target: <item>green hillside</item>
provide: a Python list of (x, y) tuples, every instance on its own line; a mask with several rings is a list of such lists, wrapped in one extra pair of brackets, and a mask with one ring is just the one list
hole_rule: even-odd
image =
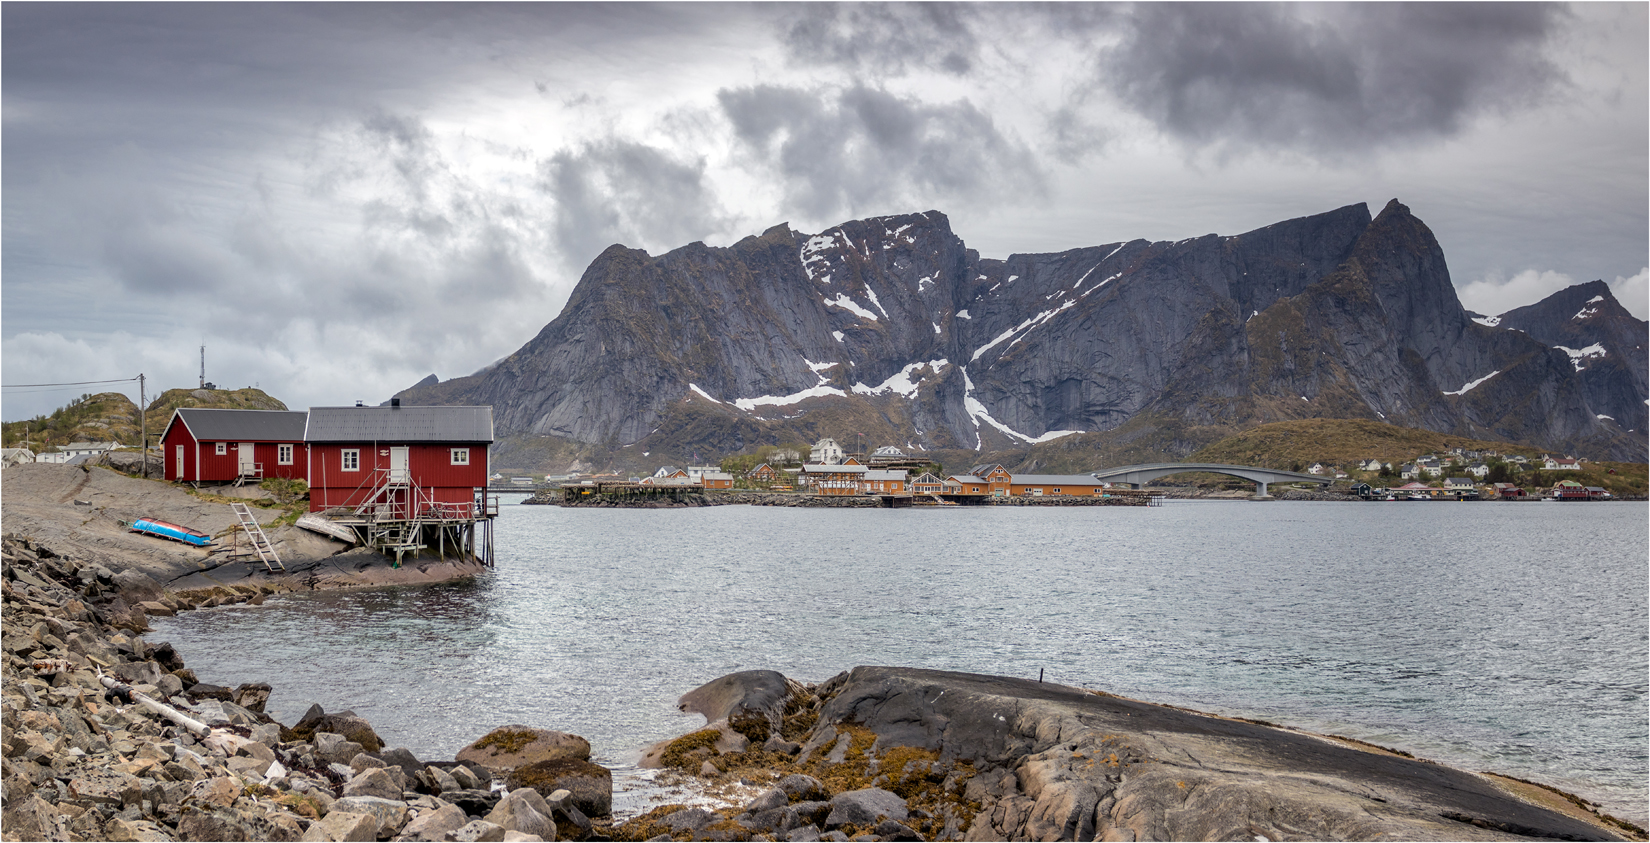
[(1250, 465), (1286, 470), (1298, 465), (1309, 466), (1314, 463), (1349, 468), (1356, 462), (1377, 459), (1397, 466), (1428, 454), (1442, 454), (1452, 447), (1480, 451), (1495, 451), (1502, 455), (1543, 456), (1541, 450), (1511, 443), (1481, 440), (1359, 419), (1305, 419), (1261, 425), (1222, 439), (1190, 454), (1184, 461)]
[[(139, 444), (141, 426), (136, 405), (123, 394), (110, 392), (81, 396), (50, 414), (31, 419), (4, 423), (0, 430), (5, 447), (26, 447), (38, 453), (79, 441), (113, 441), (134, 447)], [(152, 443), (163, 430), (174, 410), (180, 408), (210, 408), (286, 410), (285, 404), (254, 387), (234, 390), (206, 389), (174, 389), (164, 392), (151, 403), (145, 415)]]
[(116, 441), (125, 445), (137, 445), (139, 437), (137, 406), (122, 393), (107, 392), (83, 395), (51, 413), (26, 420), (4, 423), (2, 435), (4, 447), (25, 447), (37, 453), (77, 441)]

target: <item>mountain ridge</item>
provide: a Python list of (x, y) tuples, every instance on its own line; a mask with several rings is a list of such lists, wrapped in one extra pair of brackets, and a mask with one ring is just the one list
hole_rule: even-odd
[[(1475, 322), (1457, 299), (1440, 244), (1408, 208), (1394, 199), (1375, 217), (1360, 203), (1230, 236), (1206, 235), (1174, 242), (1120, 241), (1057, 252), (981, 259), (936, 211), (853, 220), (809, 236), (782, 223), (723, 248), (692, 243), (659, 255), (614, 244), (591, 262), (561, 313), (515, 353), (471, 376), (415, 386), (397, 395), (410, 403), (492, 403), (501, 435), (577, 442), (591, 455), (734, 448), (807, 438), (810, 429), (835, 422), (870, 430), (827, 430), (822, 435), (864, 434), (916, 449), (992, 453), (1031, 449), (1051, 441), (1168, 432), (1160, 456), (1184, 456), (1217, 432), (1289, 418), (1364, 418), (1482, 438), (1509, 439), (1601, 458), (1644, 459), (1643, 418), (1629, 413), (1634, 395), (1643, 406), (1643, 362), (1614, 359), (1644, 353), (1642, 328), (1636, 349), (1619, 347), (1632, 332), (1605, 286), (1597, 328), (1615, 326), (1592, 359), (1599, 370), (1591, 386), (1566, 353), (1532, 333)], [(1516, 316), (1529, 323), (1553, 321), (1542, 311)], [(1592, 408), (1604, 400), (1620, 416)]]

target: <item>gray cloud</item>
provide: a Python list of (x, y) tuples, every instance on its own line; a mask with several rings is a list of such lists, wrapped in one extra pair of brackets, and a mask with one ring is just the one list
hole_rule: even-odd
[(1257, 146), (1330, 154), (1448, 136), (1460, 130), (1466, 120), (1484, 110), (1525, 104), (1550, 92), (1564, 76), (1538, 52), (1563, 14), (1558, 7), (1534, 3), (1356, 4), (1326, 7), (1238, 3), (1153, 3), (1136, 6), (1122, 23), (1120, 43), (1098, 54), (1096, 85), (1107, 89), (1169, 134), (1193, 146), (1238, 149)]
[(900, 75), (914, 68), (924, 68), (960, 76), (971, 72), (978, 60), (980, 45), (971, 22), (977, 11), (970, 5), (936, 3), (894, 4), (829, 3), (804, 5), (784, 25), (784, 41), (792, 62), (831, 65), (874, 76)]
[(859, 85), (823, 94), (792, 88), (764, 85), (719, 91), (718, 100), (746, 155), (775, 172), (786, 194), (786, 204), (820, 219), (894, 207), (930, 207), (1013, 191), (1035, 195), (1044, 189), (1042, 173), (1025, 144), (1001, 132), (990, 117), (966, 101), (933, 105)]
[(721, 229), (726, 214), (705, 178), (706, 165), (702, 159), (683, 160), (660, 148), (622, 138), (610, 138), (559, 152), (539, 165), (540, 184), (557, 205), (551, 235), (566, 268), (575, 273), (581, 272), (603, 249), (616, 243), (658, 251), (702, 239)]

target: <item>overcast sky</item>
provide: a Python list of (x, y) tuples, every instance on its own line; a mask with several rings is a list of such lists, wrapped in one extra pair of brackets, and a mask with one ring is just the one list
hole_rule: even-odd
[[(558, 314), (587, 263), (613, 242), (660, 253), (695, 240), (723, 246), (782, 221), (808, 233), (863, 216), (941, 209), (968, 245), (990, 258), (1121, 241), (1229, 234), (1358, 202), (1404, 201), (1438, 236), (1465, 306), (1494, 315), (1569, 285), (1602, 277), (1637, 316), (1646, 316), (1650, 214), (1646, 4), (1070, 5), (208, 4), (9, 3), (0, 6), (3, 74), (3, 374), (6, 385), (148, 376), (153, 389), (195, 385), (203, 343), (209, 379), (224, 387), (259, 386), (294, 407), (382, 400), (433, 371), (443, 379), (469, 373), (516, 349)], [(4, 391), (5, 420), (48, 411), (88, 388)]]

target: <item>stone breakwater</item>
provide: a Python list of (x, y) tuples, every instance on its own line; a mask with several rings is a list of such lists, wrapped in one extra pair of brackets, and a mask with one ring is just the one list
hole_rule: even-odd
[[(593, 494), (569, 501), (565, 500), (561, 489), (551, 488), (536, 492), (522, 503), (534, 505), (555, 505), (600, 508), (668, 508), (734, 505), (840, 508), (876, 508), (886, 506), (881, 496), (833, 495), (815, 495), (800, 493), (748, 491), (694, 491), (671, 496), (643, 497)], [(1058, 507), (1081, 506), (1146, 506), (1149, 502), (1147, 495), (1126, 493), (1113, 496), (1099, 497), (1054, 496), (985, 498), (962, 506), (1037, 506)], [(918, 495), (911, 500), (915, 506), (940, 506), (930, 496)]]

